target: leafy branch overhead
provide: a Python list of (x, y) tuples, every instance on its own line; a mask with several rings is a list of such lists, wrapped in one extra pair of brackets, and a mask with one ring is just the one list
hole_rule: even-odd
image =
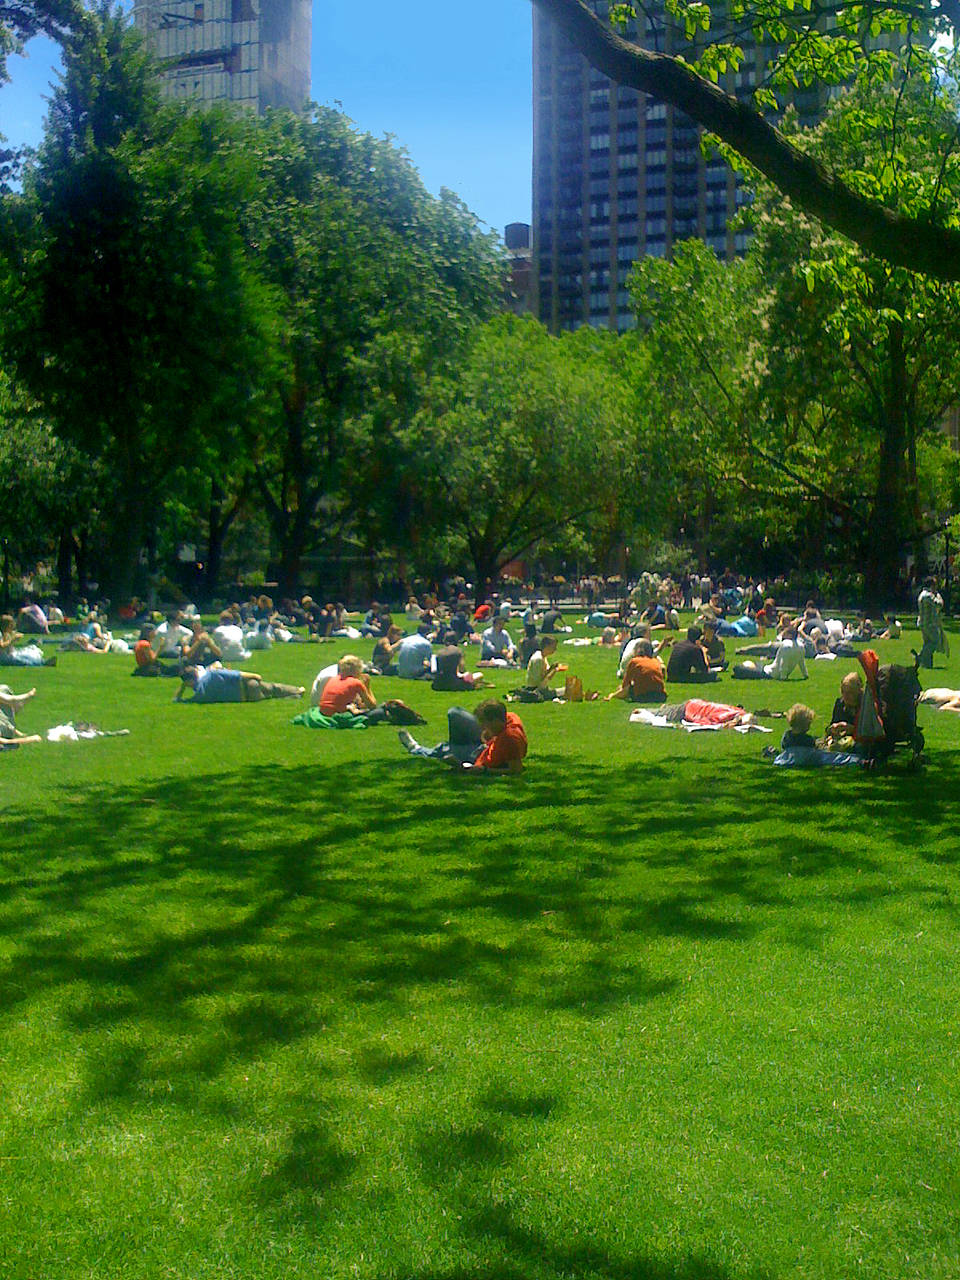
[[(898, 117), (899, 95), (907, 81), (925, 83), (933, 95), (941, 81), (956, 72), (953, 42), (936, 43), (937, 37), (955, 38), (960, 20), (960, 4), (898, 0), (847, 5), (823, 0), (733, 0), (729, 7), (669, 0), (665, 11), (640, 5), (612, 5), (609, 22), (583, 0), (533, 0), (595, 68), (617, 82), (674, 104), (767, 177), (793, 204), (889, 263), (945, 280), (960, 280), (960, 217), (958, 211), (957, 131), (952, 130), (939, 139), (939, 163), (925, 185), (919, 186), (902, 160), (905, 132)], [(833, 167), (808, 152), (801, 137), (791, 137), (770, 120), (794, 91), (813, 88), (825, 91), (853, 82), (888, 86), (885, 104), (873, 124), (886, 137), (890, 163), (877, 180), (867, 181), (855, 164)], [(762, 47), (769, 58), (763, 80), (748, 94), (737, 91), (736, 73), (750, 50)]]

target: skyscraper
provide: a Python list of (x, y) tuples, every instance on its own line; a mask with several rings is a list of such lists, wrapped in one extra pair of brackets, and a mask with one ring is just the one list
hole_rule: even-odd
[(205, 104), (224, 101), (235, 102), (260, 113), (272, 106), (300, 111), (310, 96), (310, 53), (313, 0), (136, 0), (133, 20), (162, 66), (162, 94), (168, 99), (192, 99)]
[[(745, 196), (739, 177), (722, 160), (701, 154), (699, 127), (676, 107), (610, 81), (597, 71), (535, 7), (533, 19), (533, 210), (534, 312), (553, 332), (586, 324), (623, 329), (634, 323), (625, 282), (632, 262), (644, 255), (669, 256), (676, 241), (700, 237), (726, 261), (746, 247), (746, 236), (731, 229), (731, 219)], [(645, 23), (644, 39), (666, 53), (681, 48), (682, 38), (664, 12), (648, 9), (635, 21)], [(747, 95), (764, 71), (767, 51), (746, 47), (743, 65), (729, 79), (728, 90)], [(817, 104), (798, 103), (802, 116), (816, 116)], [(606, 14), (607, 0), (595, 0), (596, 12)]]

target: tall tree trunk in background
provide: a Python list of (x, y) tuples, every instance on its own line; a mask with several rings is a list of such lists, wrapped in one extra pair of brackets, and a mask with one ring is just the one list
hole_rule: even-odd
[(61, 609), (72, 598), (72, 569), (74, 541), (71, 529), (63, 528), (58, 536), (57, 563), (57, 581), (58, 599)]
[(242, 498), (238, 496), (229, 503), (225, 502), (226, 495), (222, 487), (216, 480), (212, 480), (210, 500), (208, 510), (208, 536), (206, 554), (204, 560), (204, 590), (208, 600), (216, 595), (221, 573), (226, 536), (240, 508)]
[(905, 536), (909, 533), (908, 491), (906, 461), (907, 433), (906, 410), (906, 362), (902, 322), (891, 322), (888, 332), (888, 376), (883, 413), (882, 432), (874, 500), (869, 522), (865, 564), (865, 594), (868, 607), (875, 609), (892, 603), (896, 590), (899, 562)]

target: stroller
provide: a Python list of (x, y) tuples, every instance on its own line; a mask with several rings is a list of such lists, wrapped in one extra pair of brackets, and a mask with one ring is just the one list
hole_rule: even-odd
[(878, 655), (868, 648), (858, 655), (867, 681), (857, 717), (854, 735), (867, 759), (881, 764), (887, 761), (900, 743), (910, 745), (913, 754), (907, 766), (913, 771), (919, 767), (925, 742), (924, 735), (917, 725), (916, 710), (921, 688), (918, 676), (919, 655), (911, 649), (915, 659), (914, 666), (888, 664), (880, 667)]

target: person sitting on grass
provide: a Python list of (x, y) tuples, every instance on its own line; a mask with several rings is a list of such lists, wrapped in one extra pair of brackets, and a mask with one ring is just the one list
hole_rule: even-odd
[(378, 638), (374, 646), (371, 659), (371, 663), (377, 674), (385, 676), (396, 676), (399, 668), (394, 660), (397, 654), (404, 636), (402, 629), (395, 625), (390, 625), (386, 635)]
[(402, 679), (422, 679), (431, 677), (432, 644), (429, 637), (431, 628), (428, 622), (421, 620), (415, 634), (403, 637), (397, 648), (397, 676)]
[(21, 646), (17, 643), (25, 637), (16, 628), (13, 616), (5, 613), (0, 619), (0, 665), (19, 666), (29, 666), (56, 665), (56, 657), (44, 660), (43, 651), (37, 643)]
[(491, 626), (482, 633), (480, 665), (517, 666), (517, 652), (513, 641), (507, 631), (503, 619), (497, 615)]
[(705, 650), (700, 643), (702, 633), (699, 627), (694, 625), (688, 628), (686, 640), (679, 642), (673, 646), (667, 666), (667, 680), (672, 683), (703, 683), (717, 680), (720, 673), (710, 670)]
[(630, 629), (628, 638), (623, 643), (621, 648), (617, 676), (622, 677), (631, 658), (636, 656), (641, 640), (647, 640), (651, 642), (653, 656), (658, 656), (667, 648), (673, 644), (673, 638), (668, 636), (656, 641), (652, 640), (649, 627), (644, 623), (635, 623)]
[(654, 655), (653, 646), (649, 639), (640, 639), (634, 654), (628, 661), (620, 687), (607, 695), (605, 700), (622, 699), (638, 703), (657, 704), (666, 702), (665, 680), (666, 674), (662, 660)]
[(260, 674), (224, 668), (218, 662), (206, 667), (186, 666), (181, 673), (181, 685), (174, 700), (178, 702), (184, 701), (184, 692), (192, 689), (192, 697), (185, 700), (201, 704), (254, 702), (275, 698), (300, 698), (306, 692), (304, 687), (276, 683), (265, 681)]
[(0, 685), (0, 749), (8, 749), (22, 745), (42, 742), (42, 736), (24, 734), (17, 729), (14, 720), (17, 712), (36, 695), (36, 689), (32, 688), (24, 694), (15, 695), (7, 685)]
[(465, 671), (463, 652), (455, 642), (454, 632), (447, 632), (447, 644), (435, 655), (436, 671), (431, 684), (432, 690), (446, 692), (475, 691), (484, 685), (484, 674)]
[(726, 670), (728, 665), (725, 646), (720, 636), (718, 624), (714, 620), (705, 619), (703, 625), (703, 635), (701, 643), (705, 651), (710, 669), (718, 672)]
[(567, 672), (567, 665), (559, 662), (550, 662), (557, 649), (557, 641), (555, 635), (541, 635), (537, 649), (531, 655), (527, 664), (525, 685), (523, 691), (529, 701), (553, 701), (561, 696), (560, 691), (550, 687), (550, 681), (555, 674)]
[(841, 750), (852, 750), (855, 744), (854, 734), (863, 694), (863, 682), (859, 671), (848, 671), (840, 681), (840, 693), (833, 706), (830, 722), (824, 732), (825, 745), (830, 749)]
[(152, 624), (145, 624), (141, 629), (139, 638), (134, 647), (135, 666), (132, 675), (142, 677), (179, 676), (180, 672), (179, 664), (168, 665), (160, 661), (158, 650), (154, 648), (156, 629)]
[[(462, 708), (451, 708), (448, 714), (448, 726), (451, 732), (451, 741), (431, 749), (421, 747), (407, 730), (401, 730), (398, 735), (401, 744), (412, 754), (449, 763), (461, 769), (476, 771), (478, 775), (515, 775), (521, 773), (528, 748), (523, 722), (500, 701), (490, 700), (479, 704), (473, 717)], [(472, 741), (473, 727), (470, 722), (474, 720), (479, 728), (480, 743)], [(454, 711), (458, 713), (455, 722), (451, 720)], [(458, 742), (453, 742), (455, 731)]]
[(324, 683), (318, 706), (319, 710), (323, 715), (330, 716), (340, 713), (345, 713), (364, 718), (368, 724), (375, 724), (386, 718), (385, 709), (379, 705), (370, 685), (370, 678), (364, 673), (361, 659), (357, 655), (347, 654), (338, 661), (336, 674), (328, 678)]
[(180, 660), (192, 637), (191, 631), (182, 624), (180, 610), (175, 610), (168, 613), (164, 622), (157, 627), (155, 638), (159, 656)]
[(49, 634), (48, 618), (38, 603), (28, 598), (18, 612), (17, 617), (17, 625), (24, 633), (33, 634)]
[(772, 662), (768, 663), (761, 667), (749, 660), (735, 666), (732, 673), (734, 678), (759, 680), (768, 679), (786, 681), (796, 670), (802, 679), (808, 678), (803, 646), (799, 639), (796, 625), (792, 623), (786, 627)]
[(182, 661), (183, 666), (199, 666), (222, 660), (223, 656), (221, 648), (205, 628), (201, 619), (197, 618), (191, 622), (191, 638), (184, 651)]
[(815, 712), (805, 704), (796, 703), (791, 706), (786, 714), (788, 728), (782, 736), (779, 754), (772, 748), (765, 749), (764, 756), (773, 757), (773, 764), (790, 767), (865, 767), (866, 762), (863, 756), (855, 753), (826, 750), (819, 747), (809, 731), (815, 717)]

